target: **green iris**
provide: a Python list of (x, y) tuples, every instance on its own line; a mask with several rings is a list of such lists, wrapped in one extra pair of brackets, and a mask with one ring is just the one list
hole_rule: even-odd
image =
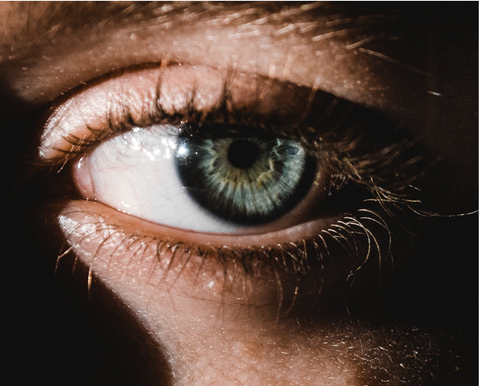
[(299, 143), (284, 139), (272, 137), (250, 137), (237, 135), (203, 138), (200, 132), (196, 135), (182, 135), (177, 148), (176, 159), (178, 173), (189, 194), (204, 208), (219, 217), (229, 222), (247, 225), (269, 222), (281, 216), (298, 204), (310, 187), (313, 177), (312, 163)]

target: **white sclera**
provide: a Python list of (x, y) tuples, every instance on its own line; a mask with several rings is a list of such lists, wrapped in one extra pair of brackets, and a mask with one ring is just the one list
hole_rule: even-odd
[[(128, 214), (160, 224), (187, 230), (216, 233), (236, 233), (238, 227), (215, 217), (209, 213), (191, 198), (182, 183), (177, 173), (175, 158), (178, 142), (176, 135), (171, 133), (177, 131), (170, 125), (157, 125), (144, 128), (135, 128), (129, 132), (110, 139), (99, 146), (84, 160), (78, 163), (78, 168), (89, 168), (80, 172), (76, 176), (85, 176), (88, 172), (91, 193), (95, 199)], [(78, 186), (82, 186), (82, 181), (77, 181)]]

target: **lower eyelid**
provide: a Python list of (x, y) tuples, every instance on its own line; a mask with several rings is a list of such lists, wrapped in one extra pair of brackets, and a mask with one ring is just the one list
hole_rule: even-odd
[[(262, 247), (266, 248), (275, 246), (284, 243), (286, 239), (290, 242), (312, 238), (338, 220), (343, 217), (340, 215), (325, 217), (290, 227), (290, 228), (270, 232), (266, 231), (260, 234), (256, 233), (244, 235), (234, 235), (211, 233), (201, 233), (194, 231), (182, 230), (143, 220), (139, 218), (121, 213), (114, 209), (100, 203), (88, 201), (75, 201), (70, 204), (69, 211), (73, 213), (77, 212), (90, 212), (101, 216), (102, 222), (111, 223), (120, 222), (126, 233), (134, 232), (140, 229), (142, 234), (151, 237), (155, 237), (159, 234), (172, 240), (182, 240), (182, 242), (193, 245), (207, 245), (213, 248), (237, 248)], [(208, 237), (208, 241), (204, 240)]]
[[(122, 224), (117, 214), (102, 206), (84, 202), (68, 206), (59, 217), (60, 226), (78, 258), (90, 268), (90, 272), (111, 286), (115, 293), (127, 299), (132, 296), (150, 297), (152, 305), (163, 306), (175, 299), (175, 305), (183, 304), (182, 308), (190, 310), (200, 303), (204, 305), (198, 308), (210, 314), (219, 304), (228, 305), (265, 305), (266, 302), (274, 304), (277, 295), (267, 295), (272, 286), (258, 278), (253, 284), (255, 288), (247, 299), (241, 266), (231, 259), (212, 258), (205, 256), (194, 246), (190, 246), (162, 234), (151, 235), (148, 231), (140, 232), (137, 224), (135, 231), (130, 228), (135, 222)], [(259, 269), (265, 277), (269, 276), (267, 270)], [(133, 287), (141, 285), (140, 295)], [(199, 318), (199, 313), (195, 312), (194, 317)], [(208, 245), (203, 248), (209, 249)]]
[[(205, 312), (213, 312), (212, 308), (222, 305), (227, 307), (234, 306), (234, 318), (238, 317), (239, 308), (255, 314), (255, 310), (276, 317), (280, 308), (284, 313), (296, 302), (314, 303), (319, 291), (343, 282), (348, 275), (359, 263), (358, 258), (346, 253), (341, 245), (330, 245), (332, 257), (312, 256), (314, 248), (313, 236), (317, 235), (316, 247), (322, 248), (319, 234), (338, 219), (325, 219), (320, 223), (304, 225), (303, 229), (293, 229), (280, 232), (276, 235), (256, 236), (253, 240), (248, 236), (235, 236), (237, 242), (230, 245), (214, 235), (208, 235), (208, 241), (202, 240), (206, 235), (184, 232), (179, 233), (120, 213), (101, 204), (83, 201), (74, 201), (67, 206), (59, 217), (60, 226), (76, 255), (90, 268), (91, 272), (101, 279), (106, 279), (111, 285), (120, 287), (114, 289), (117, 294), (126, 291), (125, 296), (148, 296), (152, 296), (160, 305), (167, 301), (165, 293), (181, 298), (183, 303), (198, 307), (198, 303), (205, 302)], [(310, 241), (305, 236), (308, 232), (310, 226)], [(295, 242), (283, 243), (286, 240), (299, 240)], [(300, 233), (304, 238), (294, 237)], [(131, 286), (139, 289), (133, 291)]]

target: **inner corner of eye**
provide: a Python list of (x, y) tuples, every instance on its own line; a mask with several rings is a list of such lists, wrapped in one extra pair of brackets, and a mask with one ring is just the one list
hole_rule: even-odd
[(83, 198), (88, 199), (96, 199), (96, 194), (95, 187), (90, 168), (90, 157), (86, 156), (87, 157), (82, 157), (74, 163), (72, 170), (74, 182), (79, 192)]

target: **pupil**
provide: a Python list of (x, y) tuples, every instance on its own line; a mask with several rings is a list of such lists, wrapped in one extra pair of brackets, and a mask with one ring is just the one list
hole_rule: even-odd
[(255, 163), (257, 159), (259, 154), (259, 150), (256, 144), (248, 140), (243, 139), (239, 139), (231, 143), (228, 152), (228, 161), (235, 167), (242, 169), (246, 169), (251, 167)]

